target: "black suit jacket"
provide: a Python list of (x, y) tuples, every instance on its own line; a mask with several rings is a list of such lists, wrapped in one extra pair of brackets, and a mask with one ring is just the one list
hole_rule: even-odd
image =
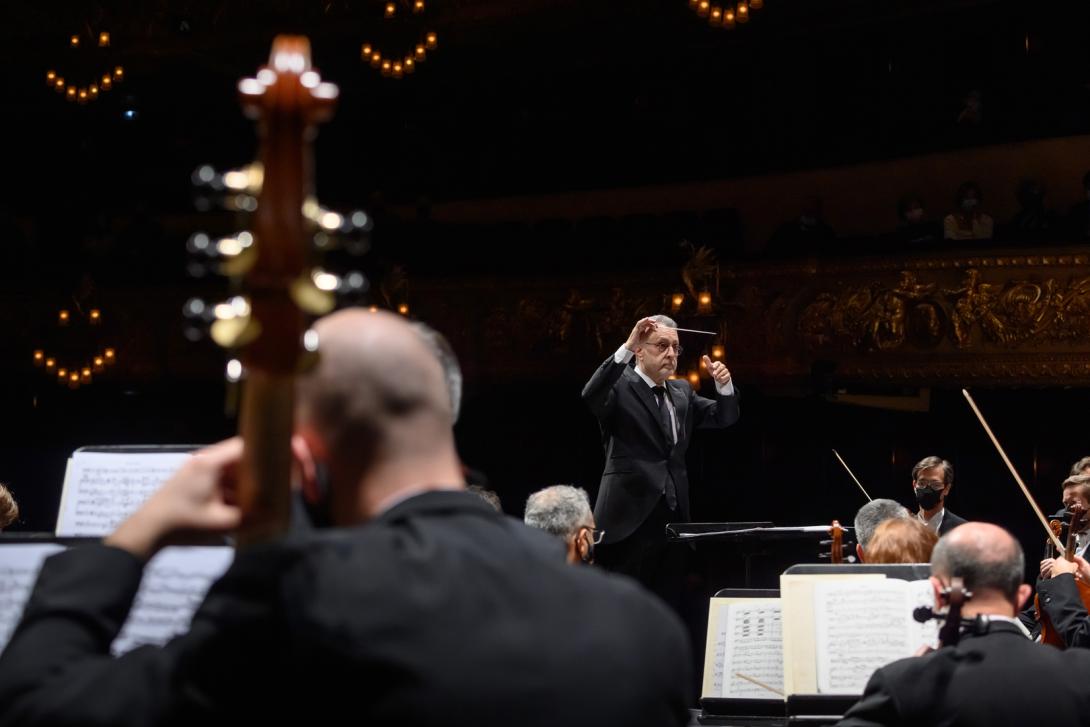
[(1037, 584), (1038, 600), (1042, 611), (1047, 614), (1051, 623), (1068, 647), (1090, 648), (1090, 616), (1084, 603), (1074, 578), (1071, 574), (1062, 574), (1055, 577), (1039, 580)]
[(1090, 721), (1090, 689), (1086, 689), (1086, 676), (1090, 671), (1090, 652), (1079, 650), (1061, 651), (1029, 641), (1012, 623), (993, 622), (988, 633), (980, 636), (964, 635), (957, 646), (944, 648), (925, 656), (899, 660), (876, 671), (868, 683), (862, 699), (851, 708), (839, 724), (845, 727), (904, 726), (994, 727), (1034, 725), (1087, 725)]
[(960, 525), (964, 524), (968, 521), (955, 514), (948, 509), (946, 509), (944, 513), (943, 518), (937, 533), (940, 537), (952, 530)]
[(617, 364), (611, 355), (595, 372), (583, 389), (582, 395), (599, 422), (606, 460), (594, 511), (598, 526), (606, 531), (605, 543), (619, 542), (632, 533), (650, 513), (665, 490), (667, 478), (672, 477), (675, 485), (680, 515), (685, 521), (690, 518), (688, 481), (685, 458), (691, 436), (695, 428), (721, 428), (733, 424), (739, 417), (738, 394), (710, 399), (697, 395), (685, 380), (666, 381), (666, 386), (675, 409), (678, 427), (678, 442), (674, 444), (661, 423), (657, 402), (651, 389), (628, 364)]
[(362, 527), (314, 532), (240, 550), (232, 567), (211, 589), (187, 633), (163, 648), (141, 647), (115, 660), (106, 652), (123, 621), (140, 580), (142, 565), (125, 551), (98, 545), (70, 549), (46, 561), (18, 629), (0, 659), (0, 723), (7, 725), (304, 724), (504, 726), (521, 725), (684, 725), (690, 658), (684, 627), (667, 608), (628, 579), (565, 563), (559, 541), (499, 514), (472, 493), (440, 492), (414, 496)]

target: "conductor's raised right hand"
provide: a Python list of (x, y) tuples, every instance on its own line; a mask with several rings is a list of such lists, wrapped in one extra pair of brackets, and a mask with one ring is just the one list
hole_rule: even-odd
[(239, 527), (241, 520), (241, 510), (234, 501), (235, 471), (242, 454), (242, 439), (235, 437), (205, 448), (196, 453), (105, 540), (105, 544), (125, 549), (142, 560), (149, 560), (164, 544), (177, 541), (184, 536), (226, 533)]
[(638, 321), (632, 330), (625, 344), (625, 348), (634, 352), (636, 348), (647, 341), (649, 336), (658, 328), (658, 323), (651, 318), (647, 317)]

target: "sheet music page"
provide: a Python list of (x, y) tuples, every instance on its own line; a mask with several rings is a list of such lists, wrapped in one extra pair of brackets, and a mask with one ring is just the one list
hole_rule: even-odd
[(167, 547), (153, 558), (145, 569), (142, 581), (128, 618), (110, 650), (116, 655), (123, 653), (145, 644), (163, 645), (176, 635), (188, 630), (191, 619), (213, 582), (228, 569), (234, 558), (234, 549), (224, 546)]
[(63, 546), (51, 543), (36, 543), (32, 544), (6, 544), (0, 547), (0, 652), (5, 647), (20, 619), (25, 605), (45, 558), (53, 554), (65, 550)]
[[(925, 645), (937, 649), (939, 645), (939, 638), (940, 622), (936, 620), (931, 620), (921, 623), (910, 616), (909, 621), (909, 638), (912, 655), (916, 652), (920, 646)], [(918, 607), (923, 606), (934, 608), (935, 602), (931, 582), (927, 579), (908, 582), (908, 593), (910, 613)]]
[(737, 676), (741, 673), (775, 689), (782, 693), (784, 688), (782, 625), (782, 612), (779, 599), (750, 599), (751, 602), (739, 601), (721, 607), (727, 612), (719, 617), (724, 636), (723, 666), (720, 672), (721, 696), (731, 698), (779, 699), (783, 696)]
[(912, 608), (908, 582), (894, 579), (865, 583), (817, 583), (814, 589), (818, 693), (861, 695), (868, 680), (876, 669), (897, 659), (912, 655), (917, 645), (912, 642), (911, 635), (913, 631)]
[(727, 618), (728, 606), (732, 599), (712, 598), (710, 601), (708, 630), (707, 634), (702, 697), (720, 697), (723, 693), (723, 679), (727, 632)]
[(58, 537), (81, 536), (101, 537), (111, 534), (118, 524), (136, 509), (192, 455), (185, 452), (151, 452), (131, 453), (75, 452), (68, 466), (56, 531)]

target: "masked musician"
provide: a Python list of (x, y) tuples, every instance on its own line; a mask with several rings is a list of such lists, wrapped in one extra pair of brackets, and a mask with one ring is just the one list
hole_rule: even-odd
[(527, 525), (545, 531), (564, 542), (568, 563), (594, 564), (594, 547), (601, 542), (604, 531), (596, 529), (594, 517), (589, 504), (589, 497), (584, 489), (566, 485), (557, 485), (534, 492), (528, 499), (523, 520)]
[(1011, 727), (1032, 724), (1085, 725), (1090, 714), (1090, 692), (1085, 685), (1086, 674), (1090, 673), (1090, 653), (1080, 650), (1061, 651), (1032, 643), (1014, 617), (1032, 590), (1022, 582), (1025, 560), (1020, 545), (1003, 528), (987, 523), (966, 523), (940, 539), (933, 552), (931, 562), (936, 610), (946, 606), (943, 590), (958, 576), (972, 595), (962, 608), (962, 617), (970, 621), (957, 645), (947, 646), (923, 656), (899, 660), (877, 670), (869, 680), (862, 698), (847, 712), (839, 725), (850, 727), (949, 725)]
[(929, 456), (919, 461), (912, 469), (912, 486), (918, 506), (917, 517), (940, 537), (967, 521), (946, 509), (945, 504), (954, 480), (954, 470), (950, 462), (935, 456)]
[[(241, 459), (242, 441), (230, 440), (200, 451), (101, 544), (72, 548), (46, 560), (21, 622), (0, 659), (0, 724), (35, 725), (385, 724), (495, 726), (588, 724), (685, 725), (690, 654), (683, 625), (663, 604), (626, 579), (564, 564), (555, 540), (497, 512), (465, 489), (452, 431), (452, 406), (440, 363), (425, 340), (401, 316), (357, 310), (338, 312), (316, 323), (321, 345), (319, 364), (299, 381), (295, 449), (304, 491), (315, 509), (325, 509), (333, 526), (243, 548), (193, 617), (189, 632), (162, 647), (143, 647), (113, 659), (108, 651), (134, 599), (145, 563), (164, 543), (186, 533), (222, 533), (238, 527), (241, 514), (230, 498), (231, 474)], [(315, 472), (328, 470), (328, 486), (319, 486)]]

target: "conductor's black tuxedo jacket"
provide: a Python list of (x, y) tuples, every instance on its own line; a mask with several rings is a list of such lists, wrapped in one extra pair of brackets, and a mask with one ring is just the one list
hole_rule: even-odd
[(595, 372), (583, 389), (582, 397), (598, 420), (605, 452), (605, 465), (594, 510), (596, 522), (605, 532), (605, 542), (612, 543), (625, 539), (647, 518), (665, 491), (667, 478), (673, 478), (680, 515), (686, 521), (690, 519), (689, 488), (686, 466), (686, 454), (693, 431), (697, 428), (722, 428), (733, 424), (739, 417), (738, 393), (711, 399), (696, 394), (686, 380), (667, 380), (665, 384), (676, 412), (678, 441), (674, 444), (669, 432), (663, 427), (654, 393), (628, 363), (617, 363), (611, 355)]

